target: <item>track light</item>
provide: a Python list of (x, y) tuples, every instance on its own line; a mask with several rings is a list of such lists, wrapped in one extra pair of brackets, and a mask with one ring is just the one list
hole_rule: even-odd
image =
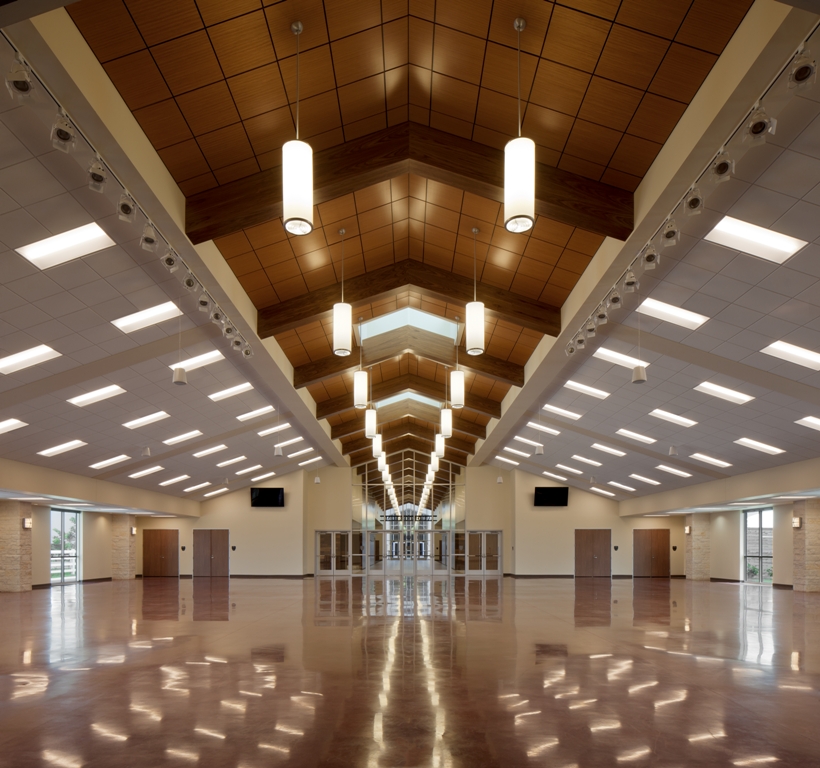
[(574, 341), (574, 344), (577, 350), (583, 350), (585, 347), (585, 339), (583, 335), (578, 335)]
[(30, 71), (26, 65), (20, 61), (15, 61), (11, 69), (6, 76), (6, 85), (11, 97), (23, 100), (30, 98), (33, 88), (33, 84)]
[(235, 327), (228, 321), (226, 321), (222, 329), (222, 333), (224, 338), (232, 339), (236, 336), (237, 332)]
[(199, 311), (204, 312), (210, 312), (212, 306), (212, 302), (210, 298), (207, 293), (202, 293), (197, 300), (197, 304)]
[(89, 180), (88, 185), (91, 190), (103, 194), (107, 180), (107, 171), (100, 160), (94, 160), (88, 168), (88, 174)]
[(568, 343), (565, 349), (565, 353), (567, 357), (571, 357), (576, 351), (575, 347), (574, 342), (569, 342), (571, 343)]
[(644, 251), (641, 258), (644, 270), (652, 270), (656, 267), (660, 260), (659, 254), (653, 246), (648, 246)]
[(594, 338), (596, 335), (596, 325), (595, 320), (591, 319), (587, 321), (584, 329), (584, 333), (587, 338)]
[(769, 134), (774, 135), (776, 131), (776, 119), (768, 115), (764, 108), (760, 107), (752, 113), (746, 124), (746, 130), (743, 141), (754, 145), (758, 145), (766, 142), (766, 138)]
[(646, 383), (647, 379), (646, 368), (643, 366), (634, 366), (632, 373), (632, 383)]
[(166, 269), (171, 273), (176, 272), (179, 268), (179, 259), (172, 249), (168, 249), (161, 258), (161, 262)]
[(56, 120), (52, 128), (51, 137), (53, 147), (65, 153), (67, 153), (76, 146), (76, 132), (74, 127), (65, 115), (59, 115)]
[(209, 318), (211, 322), (218, 325), (222, 325), (225, 321), (225, 317), (222, 311), (218, 306), (214, 306), (209, 315)]
[(632, 270), (628, 270), (625, 276), (624, 281), (624, 293), (634, 293), (639, 286), (639, 283), (633, 271)]
[(231, 341), (231, 348), (235, 351), (240, 352), (243, 348), (246, 343), (242, 338), (238, 336), (234, 336)]
[(151, 224), (146, 224), (144, 227), (140, 242), (141, 249), (151, 252), (155, 252), (157, 245), (157, 235), (155, 230)]
[(680, 235), (680, 233), (674, 220), (674, 219), (667, 221), (662, 233), (662, 241), (663, 247), (670, 247), (678, 244)]
[(607, 323), (608, 319), (606, 307), (602, 303), (597, 309), (595, 315), (595, 319), (598, 325), (602, 325)]
[(715, 158), (710, 167), (709, 172), (710, 180), (714, 183), (720, 183), (729, 180), (734, 173), (735, 162), (731, 155), (723, 149)]
[(187, 385), (187, 373), (184, 367), (177, 367), (173, 369), (173, 375), (172, 380), (173, 384), (178, 385)]
[(608, 298), (607, 302), (609, 308), (620, 308), (622, 301), (621, 297), (618, 291), (613, 289)]
[(243, 342), (243, 345), (241, 349), (241, 353), (244, 359), (251, 359), (254, 355), (252, 347), (246, 342)]
[(703, 198), (699, 189), (695, 186), (689, 193), (685, 199), (684, 204), (684, 210), (687, 216), (699, 215), (702, 211), (703, 205)]
[(793, 60), (789, 78), (789, 89), (802, 90), (810, 88), (815, 83), (816, 79), (817, 67), (816, 62), (811, 56), (810, 51), (804, 51)]
[(129, 223), (134, 223), (136, 216), (136, 211), (137, 207), (134, 201), (127, 193), (123, 193), (119, 199), (117, 208), (118, 212), (118, 218), (123, 221)]
[(191, 272), (188, 272), (183, 280), (183, 284), (187, 291), (192, 292), (198, 291), (201, 287), (199, 283)]

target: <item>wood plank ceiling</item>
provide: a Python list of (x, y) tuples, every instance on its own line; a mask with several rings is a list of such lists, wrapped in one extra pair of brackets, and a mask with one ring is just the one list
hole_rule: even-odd
[[(67, 9), (188, 200), (189, 235), (195, 241), (212, 237), (260, 313), (260, 335), (274, 335), (295, 368), (295, 386), (306, 386), (355, 465), (369, 460), (360, 413), (351, 408), (352, 369), (332, 356), (329, 306), (316, 309), (340, 281), (343, 227), (345, 279), (383, 280), (369, 295), (366, 283), (354, 303), (354, 317), (368, 319), (408, 306), (453, 319), (464, 317), (464, 295), (456, 290), (459, 278), (473, 278), (474, 226), (479, 292), (487, 291), (487, 362), (466, 369), (468, 404), (458, 415), (447, 460), (463, 464), (546, 330), (511, 308), (527, 303), (531, 314), (553, 319), (607, 234), (623, 238), (630, 225), (629, 199), (748, 9), (752, 0), (356, 0), (81, 0)], [(287, 235), (277, 214), (278, 200), (265, 202), (278, 183), (282, 144), (295, 136), (296, 42), (288, 27), (297, 18), (305, 24), (300, 43), (301, 138), (310, 143), (317, 158), (335, 156), (326, 187), (317, 192), (314, 232), (304, 238)], [(523, 134), (537, 143), (540, 214), (531, 232), (516, 236), (504, 230), (495, 155), (516, 132), (516, 36), (511, 22), (519, 15), (526, 19), (521, 61)], [(383, 392), (444, 393), (444, 382), (452, 362), (401, 335), (390, 350), (371, 356), (373, 384)], [(438, 423), (435, 411), (407, 400), (380, 425), (397, 451), (425, 451)], [(404, 133), (439, 145), (439, 160), (420, 162), (418, 145), (399, 161), (388, 156), (378, 168), (368, 167), (367, 141)], [(433, 277), (403, 280), (390, 272), (408, 260), (423, 263)], [(344, 167), (347, 147), (364, 157), (361, 173)], [(460, 169), (448, 166), (448, 155), (476, 158)], [(436, 290), (429, 283), (449, 273), (453, 287)], [(241, 216), (231, 200), (250, 201)]]

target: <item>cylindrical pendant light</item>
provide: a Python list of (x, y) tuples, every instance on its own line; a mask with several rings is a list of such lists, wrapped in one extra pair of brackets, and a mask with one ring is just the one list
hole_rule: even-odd
[(464, 373), (458, 369), (458, 347), (456, 347), (456, 370), (452, 371), (450, 375), (450, 397), (451, 407), (455, 409), (460, 409), (464, 407), (465, 391), (465, 380)]
[(474, 237), (474, 301), (466, 304), (465, 331), (465, 344), (467, 353), (472, 356), (479, 355), (484, 352), (485, 335), (484, 318), (484, 303), (477, 301), (477, 246), (476, 239), (479, 229), (474, 226), (472, 230)]
[(333, 352), (338, 356), (350, 356), (352, 346), (352, 308), (350, 304), (344, 302), (344, 236), (346, 231), (343, 227), (339, 232), (342, 237), (341, 272), (341, 302), (334, 304), (333, 311)]
[(439, 458), (443, 458), (445, 453), (445, 438), (443, 434), (435, 434), (435, 453)]
[(282, 147), (282, 164), (283, 218), (285, 229), (290, 233), (296, 235), (307, 235), (313, 230), (313, 177), (312, 148), (306, 143), (299, 140), (299, 36), (303, 30), (302, 22), (292, 22), (291, 29), (297, 40), (296, 65), (296, 139), (285, 143)]
[(441, 433), (444, 438), (448, 438), (452, 437), (452, 426), (453, 422), (452, 417), (452, 409), (444, 407), (441, 411), (441, 419), (440, 423)]
[(518, 36), (518, 137), (508, 142), (505, 147), (505, 167), (504, 212), (505, 226), (508, 231), (515, 233), (525, 232), (532, 228), (534, 222), (535, 180), (535, 145), (532, 140), (521, 136), (520, 55), (520, 34), (526, 27), (525, 19), (519, 17), (515, 19), (514, 26)]
[(373, 437), (373, 441), (372, 445), (373, 449), (373, 457), (378, 459), (382, 451), (382, 437), (379, 433)]
[(365, 436), (368, 438), (374, 438), (377, 434), (377, 426), (376, 409), (372, 408), (365, 409)]
[(439, 471), (439, 457), (434, 450), (431, 454), (431, 459), (430, 466), (435, 472)]
[(354, 371), (354, 407), (358, 409), (363, 409), (367, 407), (367, 402), (368, 376), (365, 370)]
[(378, 461), (377, 466), (378, 470), (382, 472), (385, 470), (387, 462), (386, 461), (386, 453), (382, 452), (378, 457)]

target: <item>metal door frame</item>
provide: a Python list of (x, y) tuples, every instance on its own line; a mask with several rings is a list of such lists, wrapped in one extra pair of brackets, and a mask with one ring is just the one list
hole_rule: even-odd
[[(481, 577), (494, 577), (503, 575), (503, 531), (499, 530), (465, 530), (465, 568), (464, 573), (466, 576)], [(486, 539), (488, 534), (498, 536), (498, 569), (488, 571), (486, 565)], [(481, 568), (478, 570), (471, 570), (469, 566), (471, 557), (476, 557), (471, 552), (471, 547), (470, 542), (473, 535), (478, 535), (480, 552), (477, 556), (480, 558)]]
[[(315, 530), (315, 565), (314, 574), (317, 576), (342, 576), (346, 577), (352, 575), (352, 553), (351, 549), (352, 541), (352, 530)], [(330, 555), (331, 565), (331, 571), (320, 569), (320, 537), (325, 534), (331, 536), (331, 551)], [(345, 555), (337, 555), (337, 536), (341, 535), (347, 536), (347, 550)], [(346, 556), (347, 560), (347, 569), (342, 569), (337, 568), (337, 557)]]

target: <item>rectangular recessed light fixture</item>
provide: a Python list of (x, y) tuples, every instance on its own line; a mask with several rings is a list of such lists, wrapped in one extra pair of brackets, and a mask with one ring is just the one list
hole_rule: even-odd
[(164, 440), (163, 443), (167, 445), (173, 445), (202, 435), (203, 433), (198, 430), (193, 430), (171, 438)]
[(740, 251), (779, 264), (783, 263), (805, 246), (807, 242), (755, 225), (727, 216), (725, 216), (703, 239), (719, 244), (731, 249)]
[(155, 473), (164, 469), (165, 468), (161, 466), (158, 465), (142, 470), (128, 476), (129, 478), (136, 479)]
[(246, 381), (245, 383), (220, 391), (208, 396), (214, 402), (229, 398), (254, 389), (253, 385)]
[(610, 393), (580, 383), (569, 379), (564, 385), (564, 387), (577, 392), (589, 395), (599, 399), (606, 399)]
[(583, 474), (581, 470), (564, 465), (560, 464), (556, 464), (556, 468), (575, 474), (579, 475)]
[(535, 447), (539, 446), (543, 447), (543, 444), (520, 436), (514, 436), (513, 440)]
[(637, 441), (649, 444), (655, 443), (657, 441), (650, 437), (624, 429), (618, 429), (616, 433), (623, 436)]
[(279, 444), (275, 444), (274, 448), (282, 448), (299, 442), (305, 439), (299, 435), (298, 437), (290, 439)]
[(613, 497), (615, 496), (615, 494), (607, 490), (592, 486), (590, 490), (606, 496)]
[(543, 407), (544, 410), (560, 415), (573, 420), (577, 420), (581, 418), (581, 414), (578, 414), (571, 411), (547, 404), (546, 403)]
[(737, 444), (755, 450), (772, 455), (780, 454), (785, 452), (784, 450), (746, 437), (733, 441)]
[(603, 347), (599, 347), (593, 354), (593, 356), (614, 364), (631, 369), (637, 366), (649, 367), (649, 363), (633, 357), (625, 355)]
[(18, 419), (11, 418), (0, 422), (0, 434), (3, 434), (29, 425), (28, 424)]
[(243, 475), (252, 472), (256, 471), (262, 468), (262, 464), (258, 464), (253, 466), (236, 472), (235, 474), (239, 476), (239, 475)]
[(290, 428), (291, 426), (288, 422), (269, 428), (268, 428), (257, 433), (260, 437), (268, 436)]
[(204, 494), (204, 497), (211, 497), (221, 493), (225, 492), (229, 489), (227, 488), (220, 488), (215, 490), (208, 493)]
[(711, 318), (650, 298), (646, 298), (637, 308), (637, 312), (684, 327), (691, 330), (695, 330)]
[(275, 410), (273, 405), (269, 405), (250, 412), (245, 413), (236, 417), (239, 421), (246, 421), (271, 412)]
[(288, 458), (294, 458), (311, 452), (315, 449), (313, 447), (309, 447), (287, 455)]
[(41, 345), (1, 358), (0, 359), (0, 373), (5, 374), (10, 374), (41, 363), (54, 358), (62, 356), (61, 354), (47, 345)]
[(124, 332), (129, 333), (137, 331), (183, 314), (174, 302), (169, 301), (137, 312), (112, 321), (112, 324)]
[(227, 449), (227, 445), (223, 444), (220, 444), (204, 450), (194, 453), (193, 454), (194, 457), (199, 458)]
[(590, 446), (594, 449), (613, 455), (621, 457), (625, 456), (627, 454), (624, 452), (601, 444), (595, 443)]
[(28, 245), (15, 249), (17, 253), (24, 257), (35, 266), (42, 270), (85, 256), (116, 245), (114, 241), (94, 222), (44, 239)]
[(68, 442), (67, 442), (39, 452), (37, 454), (47, 457), (52, 457), (62, 453), (70, 451), (86, 445), (88, 444), (80, 440), (73, 440)]
[(505, 446), (504, 450), (510, 453), (523, 457), (528, 458), (532, 455), (529, 453)]
[(67, 402), (79, 407), (83, 407), (109, 398), (127, 392), (123, 388), (117, 385), (110, 385), (70, 399)]
[(609, 481), (608, 484), (612, 486), (620, 488), (627, 491), (634, 492), (636, 489), (614, 481)]
[(563, 476), (552, 473), (547, 471), (543, 471), (542, 474), (548, 477), (564, 482), (566, 482), (567, 478)]
[(158, 485), (163, 486), (168, 486), (182, 481), (190, 478), (190, 476), (186, 474), (187, 475), (181, 475), (162, 482)]
[(211, 485), (211, 482), (204, 482), (197, 485), (183, 489), (183, 492), (187, 492), (186, 493), (195, 491)]
[(174, 363), (168, 366), (171, 370), (175, 370), (181, 368), (188, 372), (216, 362), (220, 360), (224, 359), (224, 355), (218, 350), (213, 350), (198, 356)]
[(125, 423), (121, 426), (131, 429), (135, 429), (167, 418), (171, 415), (163, 411), (160, 411)]
[(795, 423), (801, 425), (820, 431), (820, 418), (815, 417), (811, 416), (808, 416), (803, 418), (796, 421)]
[(697, 391), (712, 395), (737, 404), (745, 404), (756, 398), (749, 396), (737, 391), (707, 382), (704, 382), (694, 388)]
[(657, 465), (656, 469), (678, 476), (687, 478), (692, 476), (691, 474), (676, 468), (665, 465)]
[(660, 485), (660, 482), (637, 474), (630, 474), (631, 478), (638, 480), (651, 485)]
[(730, 463), (717, 459), (701, 453), (695, 453), (690, 455), (690, 457), (699, 461), (723, 468), (732, 466)]
[(688, 428), (697, 424), (698, 422), (692, 420), (660, 409), (655, 409), (648, 414), (662, 420), (664, 420)]
[(96, 469), (100, 469), (117, 464), (130, 459), (132, 457), (122, 454), (106, 460), (101, 461), (91, 465), (89, 468)]
[(241, 456), (235, 457), (229, 460), (224, 461), (215, 465), (220, 468), (231, 465), (247, 459), (247, 457), (243, 455)]
[(519, 466), (519, 462), (507, 458), (503, 456), (497, 455), (496, 454), (496, 459), (501, 461), (515, 466)]
[(797, 364), (811, 369), (816, 371), (820, 371), (820, 354), (804, 348), (781, 341), (778, 341), (773, 343), (761, 350), (765, 354)]
[(590, 465), (598, 467), (603, 466), (600, 462), (586, 458), (582, 456), (578, 455), (573, 455), (571, 459), (577, 460)]
[(316, 456), (318, 457), (315, 457), (299, 463), (298, 466), (303, 466), (308, 465), (317, 461), (319, 461), (323, 458), (320, 456)]
[(555, 436), (560, 435), (560, 431), (554, 429), (549, 427), (544, 426), (540, 424), (531, 421), (527, 423), (527, 426), (537, 431), (541, 432)]
[(258, 482), (267, 479), (276, 475), (276, 473), (272, 471), (256, 477), (251, 478), (251, 482)]

